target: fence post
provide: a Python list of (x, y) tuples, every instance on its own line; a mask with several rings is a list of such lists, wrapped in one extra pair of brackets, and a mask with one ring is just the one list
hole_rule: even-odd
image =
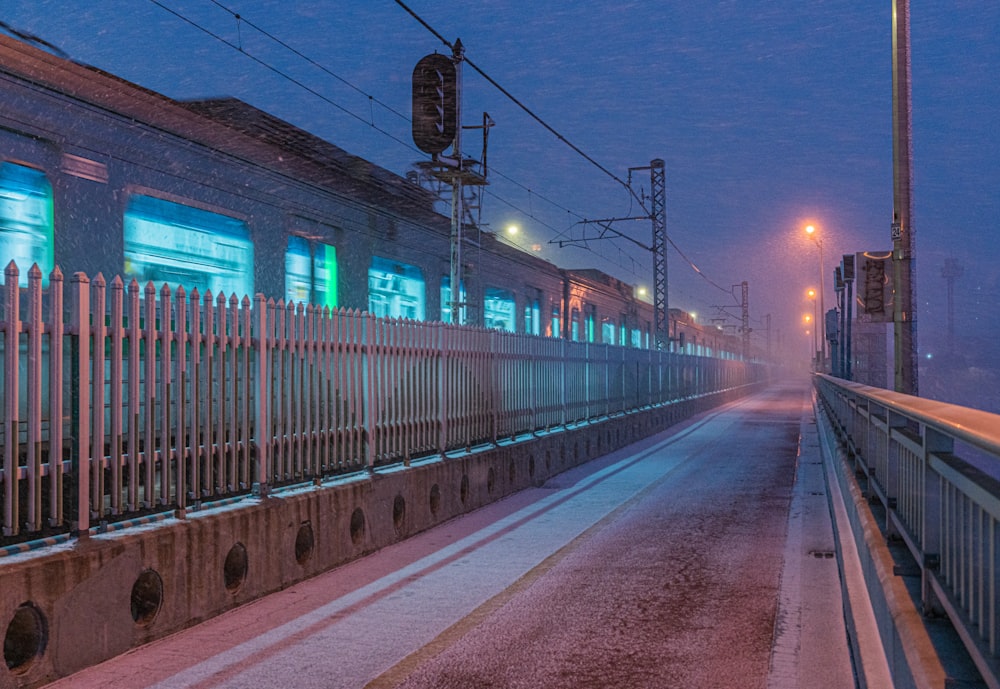
[(89, 537), (90, 517), (90, 398), (89, 394), (90, 348), (90, 280), (83, 272), (76, 272), (71, 280), (72, 368), (70, 383), (71, 387), (72, 429), (73, 438), (72, 449), (72, 459), (76, 482), (75, 489), (76, 517), (73, 530), (80, 540)]
[[(919, 545), (923, 560), (920, 564), (922, 576), (922, 601), (924, 615), (943, 614), (944, 610), (934, 590), (932, 583), (933, 571), (937, 569), (941, 561), (942, 539), (942, 502), (941, 497), (942, 479), (930, 466), (931, 456), (937, 454), (951, 454), (954, 450), (954, 442), (952, 438), (925, 426), (923, 436), (923, 451), (921, 459), (923, 494), (922, 524), (918, 525)], [(955, 537), (953, 526), (952, 537)]]
[(18, 439), (19, 347), (20, 325), (19, 302), (19, 271), (14, 261), (10, 261), (4, 270), (5, 280), (4, 296), (6, 329), (5, 333), (4, 366), (4, 398), (5, 444), (3, 449), (4, 489), (4, 512), (2, 524), (4, 536), (19, 534), (18, 485)]
[(268, 364), (270, 357), (270, 343), (268, 335), (267, 304), (263, 294), (257, 293), (254, 298), (254, 323), (256, 338), (247, 333), (247, 349), (253, 348), (256, 360), (255, 379), (250, 387), (254, 392), (254, 417), (252, 425), (254, 429), (254, 444), (257, 463), (255, 480), (252, 486), (252, 495), (266, 497), (269, 492), (269, 478), (272, 474), (270, 464), (271, 433), (270, 428), (270, 392)]

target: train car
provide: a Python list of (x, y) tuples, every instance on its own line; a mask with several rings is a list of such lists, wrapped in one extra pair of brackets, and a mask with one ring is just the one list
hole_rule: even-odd
[[(379, 316), (451, 321), (450, 219), (434, 210), (438, 197), (424, 188), (238, 100), (175, 101), (101, 71), (62, 58), (0, 34), (0, 262), (18, 264), (23, 285), (29, 267), (36, 263), (47, 277), (53, 267), (132, 280), (239, 297), (261, 293), (270, 298), (369, 311)], [(496, 236), (469, 228), (463, 253), (462, 322), (512, 332), (639, 347), (652, 347), (652, 308), (625, 283), (594, 270), (567, 271), (499, 240)]]

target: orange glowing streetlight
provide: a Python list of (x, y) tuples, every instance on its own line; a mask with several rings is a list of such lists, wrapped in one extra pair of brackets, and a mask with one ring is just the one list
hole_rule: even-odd
[[(821, 356), (818, 343), (819, 315), (817, 310), (816, 291), (815, 289), (809, 288), (806, 292), (807, 297), (813, 301), (814, 313), (813, 318), (816, 324), (813, 330), (813, 358), (816, 359)], [(817, 371), (821, 364), (822, 359), (817, 360)], [(807, 314), (806, 318), (807, 324), (809, 321), (809, 317)]]
[[(804, 228), (807, 235), (817, 245), (819, 252), (819, 268), (820, 272), (819, 295), (819, 309), (818, 314), (825, 315), (825, 303), (823, 286), (824, 278), (823, 243), (817, 229), (814, 225), (810, 224)], [(818, 358), (817, 367), (819, 369), (825, 367), (826, 348), (825, 336), (820, 338), (819, 346), (816, 349)], [(817, 320), (816, 330), (820, 329), (819, 317), (817, 315), (816, 322)]]

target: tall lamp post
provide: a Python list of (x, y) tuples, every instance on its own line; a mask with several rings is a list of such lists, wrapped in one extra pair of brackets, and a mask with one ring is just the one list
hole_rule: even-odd
[(807, 291), (807, 297), (812, 300), (814, 309), (813, 322), (813, 345), (812, 356), (816, 370), (819, 370), (821, 362), (817, 360), (819, 356), (819, 349), (817, 332), (819, 325), (816, 295), (816, 290), (810, 288)]
[[(826, 353), (825, 310), (824, 288), (823, 290), (824, 276), (823, 247), (822, 238), (818, 237), (816, 228), (812, 225), (808, 225), (804, 230), (819, 248), (819, 306), (820, 308), (815, 325), (815, 329), (820, 331), (820, 343), (818, 351), (820, 356), (817, 369), (825, 371)], [(824, 322), (819, 322), (821, 317)]]

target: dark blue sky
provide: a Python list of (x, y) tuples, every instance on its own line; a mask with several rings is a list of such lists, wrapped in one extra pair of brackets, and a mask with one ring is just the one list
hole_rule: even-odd
[[(822, 228), (828, 275), (843, 252), (888, 248), (892, 205), (891, 114), (891, 4), (889, 0), (641, 2), (499, 0), (459, 4), (411, 0), (407, 4), (450, 41), (460, 36), (470, 59), (588, 155), (619, 177), (657, 157), (666, 161), (667, 230), (672, 240), (711, 281), (724, 288), (747, 279), (753, 319), (769, 314), (787, 342), (799, 337), (808, 350), (800, 319), (810, 308), (802, 293), (818, 282), (818, 254), (801, 229), (809, 221)], [(17, 0), (4, 3), (3, 21), (52, 42), (72, 57), (176, 98), (236, 96), (400, 174), (422, 157), (410, 144), (410, 72), (420, 56), (445, 47), (392, 0), (317, 3), (282, 0), (157, 0), (161, 4), (244, 49), (244, 55), (148, 0)], [(993, 336), (970, 345), (986, 367), (997, 368), (998, 224), (1000, 217), (1000, 41), (1000, 4), (990, 0), (912, 1), (915, 211), (921, 353), (938, 352), (945, 341), (943, 261), (954, 256), (964, 267), (955, 308), (960, 333), (989, 331)], [(651, 260), (624, 241), (558, 250), (547, 242), (581, 219), (630, 215), (636, 211), (622, 187), (574, 153), (467, 67), (464, 112), (468, 122), (488, 111), (498, 125), (491, 132), (489, 162), (495, 171), (483, 215), (494, 231), (516, 221), (524, 229), (521, 244), (542, 243), (544, 256), (563, 266), (598, 266), (635, 285), (651, 283)], [(735, 303), (732, 296), (702, 278), (672, 249), (669, 262), (671, 304), (711, 318), (715, 305)], [(327, 72), (291, 54), (224, 10), (220, 4), (296, 48)], [(323, 96), (319, 98), (248, 58), (247, 53), (286, 72)], [(619, 228), (648, 244), (649, 223), (620, 224)], [(479, 144), (469, 140), (466, 153), (478, 153)], [(638, 177), (648, 190), (648, 172)]]

